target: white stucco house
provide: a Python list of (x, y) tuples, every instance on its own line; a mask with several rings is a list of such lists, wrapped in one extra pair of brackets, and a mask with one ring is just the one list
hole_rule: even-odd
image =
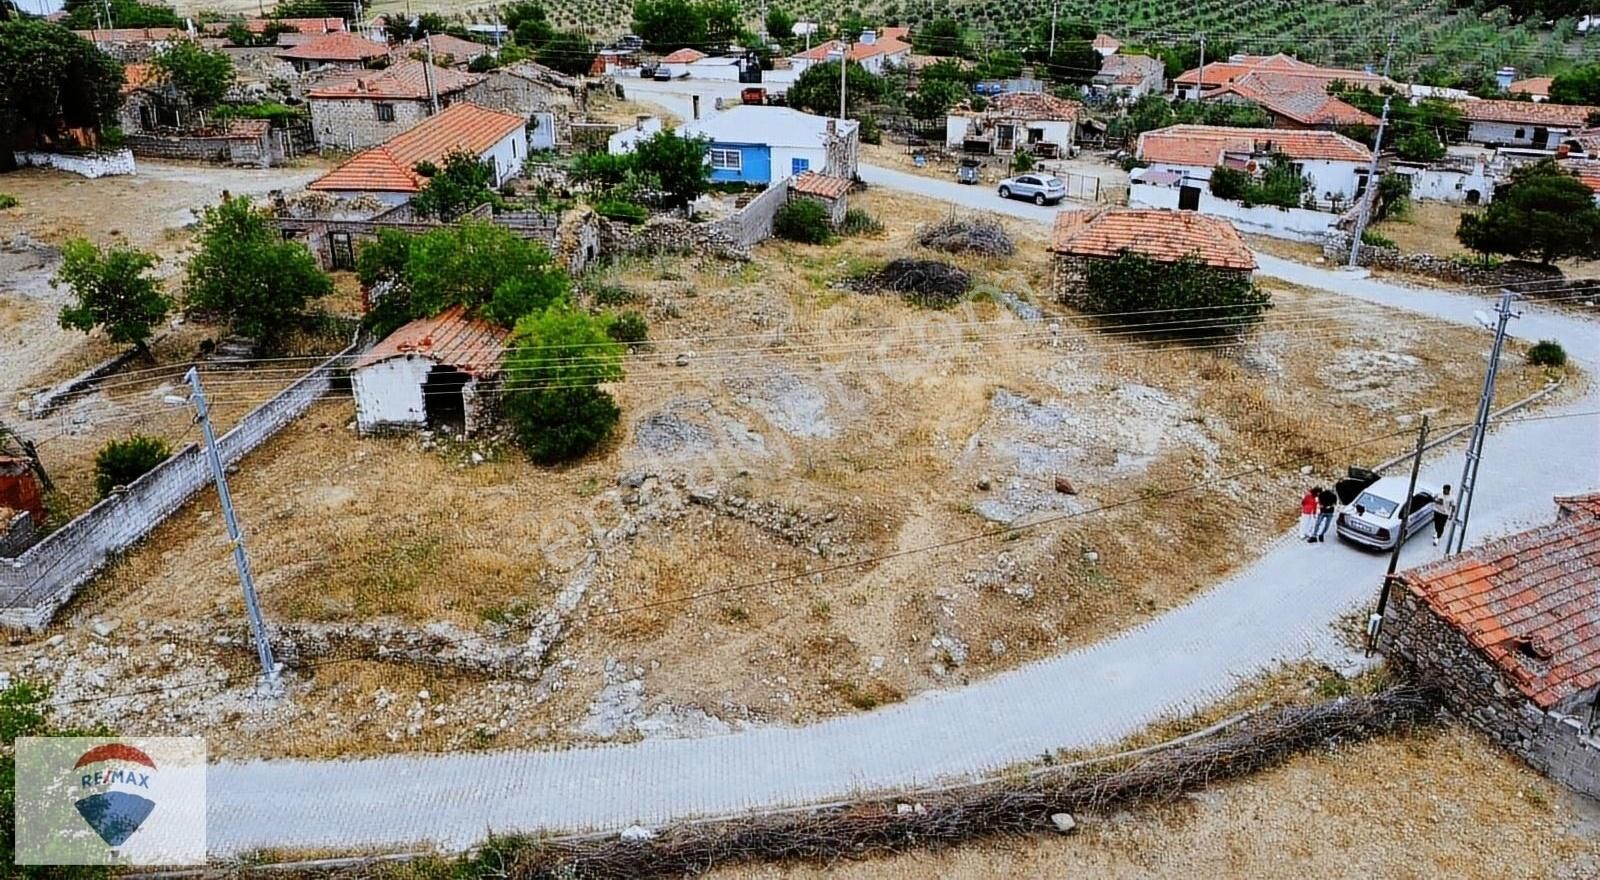
[(361, 433), (432, 426), (455, 428), (471, 435), (486, 424), (494, 395), (488, 393), (500, 378), (508, 331), (502, 327), (467, 316), (459, 305), (435, 316), (410, 322), (388, 336), (359, 358), (350, 372), (357, 413), (357, 427)]
[(972, 153), (1010, 155), (1022, 150), (1046, 159), (1069, 155), (1076, 136), (1077, 125), (1084, 113), (1084, 106), (1079, 102), (1044, 94), (1015, 93), (996, 96), (981, 110), (974, 110), (966, 103), (948, 111), (946, 122), (946, 144), (948, 148)]
[[(909, 41), (909, 27), (887, 27), (877, 30), (865, 30), (848, 47), (848, 57), (871, 73), (882, 74), (886, 68), (906, 66), (912, 53), (912, 47)], [(829, 40), (800, 53), (790, 56), (790, 62), (797, 75), (812, 65), (831, 61), (837, 62), (846, 50), (845, 44), (837, 40)]]
[(1526, 147), (1553, 151), (1572, 134), (1585, 128), (1591, 115), (1600, 113), (1600, 107), (1511, 100), (1469, 100), (1457, 104), (1467, 125), (1467, 140), (1473, 143), (1488, 146)]
[(685, 137), (703, 136), (710, 141), (708, 156), (714, 182), (768, 185), (808, 171), (849, 179), (855, 178), (859, 153), (859, 122), (812, 115), (790, 108), (754, 105), (739, 105), (708, 118), (683, 124), (677, 131)]
[(638, 142), (651, 137), (663, 129), (663, 120), (655, 116), (637, 116), (633, 126), (621, 129), (608, 137), (608, 152), (613, 155), (632, 152)]
[(527, 120), (519, 115), (490, 110), (469, 102), (461, 101), (379, 145), (359, 153), (310, 184), (307, 188), (339, 197), (372, 196), (389, 205), (403, 205), (425, 186), (428, 179), (415, 170), (424, 161), (440, 167), (452, 151), (469, 151), (494, 170), (493, 185), (497, 187), (520, 173), (528, 155)]
[(1280, 155), (1290, 161), (1299, 173), (1311, 179), (1311, 193), (1319, 204), (1350, 204), (1365, 188), (1372, 153), (1365, 145), (1336, 132), (1320, 130), (1251, 129), (1197, 125), (1178, 125), (1142, 133), (1137, 144), (1137, 158), (1147, 166), (1140, 173), (1167, 172), (1177, 175), (1183, 185), (1208, 190), (1213, 169), (1221, 165), (1257, 174), (1273, 156)]

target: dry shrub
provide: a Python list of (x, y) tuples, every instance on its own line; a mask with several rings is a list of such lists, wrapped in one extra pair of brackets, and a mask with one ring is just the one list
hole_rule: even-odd
[(956, 266), (939, 261), (910, 258), (896, 258), (878, 270), (858, 277), (856, 281), (857, 289), (889, 291), (900, 294), (906, 299), (919, 305), (936, 308), (943, 308), (960, 301), (971, 287), (972, 279), (970, 274)]
[(995, 220), (975, 216), (961, 217), (952, 215), (940, 221), (920, 228), (917, 233), (917, 240), (923, 247), (955, 254), (970, 254), (986, 257), (1012, 256), (1016, 248), (1010, 234)]

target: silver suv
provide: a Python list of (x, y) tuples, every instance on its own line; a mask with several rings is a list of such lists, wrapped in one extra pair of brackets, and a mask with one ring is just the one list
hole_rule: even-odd
[(1001, 180), (998, 189), (999, 196), (1003, 198), (1019, 198), (1033, 201), (1036, 205), (1054, 204), (1060, 202), (1066, 195), (1065, 184), (1060, 178), (1031, 173)]

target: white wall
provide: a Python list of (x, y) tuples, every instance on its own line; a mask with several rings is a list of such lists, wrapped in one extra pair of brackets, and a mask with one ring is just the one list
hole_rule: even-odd
[[(1057, 145), (1064, 149), (1072, 146), (1074, 122), (1068, 121), (1032, 121), (1024, 124), (1025, 130), (1042, 129), (1044, 140)], [(1027, 142), (1027, 135), (1023, 134), (1020, 138), (1020, 142)]]
[(49, 167), (90, 178), (135, 174), (135, 160), (131, 150), (125, 149), (114, 152), (83, 154), (70, 154), (36, 151), (17, 151), (13, 154), (15, 163), (21, 166), (34, 166)]
[(414, 355), (392, 358), (352, 371), (351, 378), (357, 410), (358, 429), (364, 433), (386, 425), (425, 425), (426, 419), (422, 387), (435, 363), (430, 359)]
[[(1198, 213), (1227, 218), (1242, 232), (1262, 234), (1273, 237), (1320, 244), (1336, 225), (1340, 216), (1332, 213), (1262, 206), (1247, 208), (1236, 202), (1221, 200), (1202, 189), (1200, 196)], [(1179, 200), (1179, 188), (1165, 187), (1134, 183), (1130, 186), (1129, 207), (1177, 209)]]
[(728, 63), (719, 59), (715, 61), (706, 59), (687, 65), (685, 69), (689, 75), (697, 79), (703, 79), (738, 82), (739, 65), (735, 63)]
[(1326, 202), (1330, 200), (1330, 195), (1339, 196), (1341, 201), (1347, 204), (1354, 198), (1358, 187), (1358, 171), (1365, 172), (1366, 164), (1341, 161), (1319, 160), (1293, 160), (1312, 181), (1312, 193), (1317, 200)]
[(487, 152), (482, 157), (493, 160), (496, 171), (495, 185), (498, 186), (513, 177), (519, 176), (529, 152), (527, 133), (524, 127), (519, 127), (504, 138)]
[(946, 147), (951, 148), (960, 148), (964, 142), (966, 134), (972, 121), (970, 116), (952, 114), (947, 116), (946, 131)]
[(791, 176), (793, 158), (809, 159), (810, 164), (809, 170), (821, 173), (826, 169), (826, 150), (820, 145), (816, 147), (789, 147), (775, 146), (771, 148), (772, 182), (778, 182)]
[(1535, 142), (1533, 138), (1535, 131), (1535, 125), (1509, 123), (1474, 121), (1469, 123), (1467, 140), (1477, 144), (1492, 145), (1525, 146), (1540, 149), (1552, 149), (1569, 130), (1562, 128), (1552, 128), (1547, 130), (1557, 134), (1547, 134), (1545, 142)]
[(1393, 167), (1392, 171), (1410, 179), (1410, 197), (1415, 200), (1439, 201), (1451, 203), (1465, 203), (1468, 191), (1476, 191), (1479, 195), (1478, 203), (1485, 204), (1492, 200), (1493, 182), (1481, 165), (1475, 165), (1471, 172), (1450, 168), (1422, 168), (1399, 166)]
[(608, 153), (617, 154), (632, 152), (636, 143), (640, 140), (647, 139), (662, 129), (663, 125), (662, 120), (658, 117), (648, 117), (636, 123), (615, 133), (608, 138)]

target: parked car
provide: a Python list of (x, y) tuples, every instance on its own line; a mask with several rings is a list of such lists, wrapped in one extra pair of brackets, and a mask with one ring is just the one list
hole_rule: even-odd
[(1392, 549), (1396, 544), (1429, 527), (1432, 520), (1432, 505), (1437, 493), (1435, 488), (1419, 485), (1407, 501), (1408, 480), (1397, 477), (1384, 477), (1365, 488), (1339, 512), (1335, 521), (1338, 535), (1346, 540), (1371, 548), (1383, 550)]
[(1023, 174), (1018, 176), (1001, 180), (998, 189), (998, 194), (1003, 198), (1019, 198), (1033, 201), (1036, 205), (1054, 204), (1060, 202), (1066, 195), (1065, 183), (1059, 178), (1033, 174)]

